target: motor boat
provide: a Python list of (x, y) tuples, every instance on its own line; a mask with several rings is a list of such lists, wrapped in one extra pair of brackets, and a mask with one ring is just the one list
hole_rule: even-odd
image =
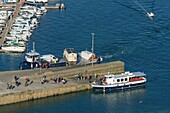
[(121, 74), (113, 74), (109, 73), (103, 76), (99, 77), (101, 79), (94, 81), (95, 82), (91, 83), (91, 87), (92, 86), (94, 90), (99, 91), (99, 90), (106, 91), (111, 91), (121, 89), (125, 89), (144, 86), (146, 85), (146, 74), (145, 74), (142, 72), (135, 72), (131, 73), (129, 72), (125, 72)]

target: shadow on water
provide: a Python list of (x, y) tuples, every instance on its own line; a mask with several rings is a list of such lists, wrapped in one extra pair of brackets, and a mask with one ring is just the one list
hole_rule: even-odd
[(96, 90), (94, 91), (93, 89), (93, 94), (106, 94), (119, 93), (127, 93), (132, 92), (130, 93), (144, 92), (146, 89), (145, 90), (146, 86), (142, 86), (144, 87), (138, 87), (127, 89), (122, 89), (116, 90), (118, 89), (114, 90), (109, 89), (104, 91), (102, 90)]
[(56, 111), (61, 111), (56, 109), (59, 109), (55, 107), (58, 107), (56, 106), (60, 107), (66, 103), (69, 104), (71, 104), (72, 100), (76, 99), (76, 97), (77, 97), (89, 94), (90, 93), (90, 89), (89, 91), (83, 91), (79, 92), (71, 93), (60, 95), (53, 96), (45, 98), (32, 100), (18, 103), (6, 105), (0, 106), (0, 109), (1, 113), (50, 113)]
[[(110, 104), (114, 104), (123, 98), (125, 98), (129, 101), (134, 98), (136, 98), (140, 93), (140, 96), (144, 95), (146, 90), (145, 88), (137, 88), (139, 89), (134, 89), (115, 91), (116, 92), (102, 93), (96, 93), (91, 90), (84, 91), (72, 93), (61, 95), (45, 98), (42, 99), (32, 100), (24, 102), (13, 104), (2, 106), (0, 106), (0, 111), (3, 113), (31, 113), (29, 112), (36, 113), (44, 113), (52, 111), (60, 111), (64, 112), (62, 111), (71, 112), (68, 110), (64, 110), (63, 108), (70, 108), (70, 106), (78, 106), (76, 105), (80, 103), (82, 108), (88, 103), (90, 103), (94, 104), (101, 99), (107, 101), (110, 107)], [(86, 100), (88, 101), (86, 102), (81, 100)], [(90, 100), (87, 100), (88, 99), (86, 98), (90, 98)], [(81, 111), (77, 111), (77, 113), (79, 112)], [(61, 107), (61, 110), (58, 109), (60, 109)]]

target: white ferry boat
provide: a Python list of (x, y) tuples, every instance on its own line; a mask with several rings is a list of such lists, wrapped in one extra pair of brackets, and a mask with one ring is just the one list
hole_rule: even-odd
[(131, 88), (144, 86), (146, 85), (146, 81), (147, 81), (145, 77), (147, 75), (141, 72), (137, 72), (129, 73), (131, 72), (126, 72), (121, 74), (116, 74), (116, 75), (108, 73), (109, 74), (104, 75), (104, 77), (98, 81), (94, 81), (91, 85), (92, 86), (94, 90), (98, 90), (109, 91), (120, 89), (126, 89)]

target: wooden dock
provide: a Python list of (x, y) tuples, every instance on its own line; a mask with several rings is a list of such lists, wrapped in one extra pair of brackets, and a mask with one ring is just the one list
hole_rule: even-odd
[[(13, 22), (17, 16), (19, 11), (20, 11), (21, 5), (22, 4), (19, 3), (15, 4), (0, 4), (0, 6), (11, 7), (16, 6), (16, 9), (13, 14), (12, 18), (9, 19), (9, 21), (7, 17), (7, 21), (6, 26), (2, 33), (0, 37), (0, 47), (1, 47), (4, 41), (7, 34), (13, 23)], [(56, 6), (51, 6), (45, 5), (45, 8), (49, 10), (49, 9), (54, 10), (61, 9), (65, 9), (65, 7), (63, 3), (59, 4), (54, 5)], [(7, 10), (7, 11), (12, 9), (10, 8), (0, 8), (0, 9)], [(23, 2), (25, 1), (23, 0), (22, 0)], [(1, 50), (0, 52), (2, 52)]]
[(7, 21), (5, 29), (4, 29), (0, 38), (0, 45), (1, 47), (3, 43), (8, 32), (12, 25), (20, 10), (21, 5), (19, 2), (16, 7), (16, 9), (13, 13), (12, 19), (11, 17), (8, 21), (8, 18)]

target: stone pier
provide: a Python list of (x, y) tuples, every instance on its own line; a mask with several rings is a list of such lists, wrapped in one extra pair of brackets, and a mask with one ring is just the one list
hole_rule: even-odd
[[(120, 61), (116, 61), (114, 62), (104, 63), (100, 64), (96, 64), (92, 67), (93, 66), (89, 65), (78, 67), (60, 67), (56, 68), (42, 69), (22, 70), (12, 71), (0, 72), (0, 105), (4, 105), (14, 103), (30, 100), (42, 98), (62, 94), (79, 91), (92, 89), (91, 85), (90, 85), (88, 80), (77, 80), (76, 75), (80, 73), (84, 76), (94, 75), (95, 72), (97, 75), (101, 75), (105, 74), (109, 72), (115, 74), (121, 73), (124, 72), (124, 63)], [(67, 80), (67, 84), (59, 83), (53, 83), (52, 79), (57, 77), (61, 77)], [(32, 81), (33, 79), (33, 83), (27, 86), (23, 85), (25, 84), (25, 78), (27, 77)], [(14, 76), (20, 77), (18, 81), (21, 83), (19, 86), (16, 86), (14, 78)], [(48, 82), (41, 84), (41, 80), (44, 74), (45, 75), (46, 75)], [(14, 86), (14, 88), (12, 89), (7, 89), (7, 83)]]

